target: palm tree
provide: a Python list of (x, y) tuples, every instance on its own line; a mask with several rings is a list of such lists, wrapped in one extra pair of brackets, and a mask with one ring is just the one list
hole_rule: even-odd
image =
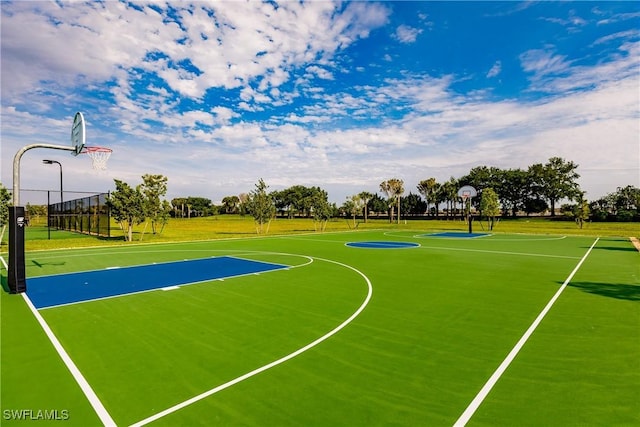
[(222, 199), (223, 206), (224, 204), (225, 213), (231, 214), (232, 213), (236, 213), (240, 200), (238, 196), (227, 196)]
[(436, 179), (432, 177), (422, 181), (418, 184), (417, 188), (420, 194), (424, 196), (427, 203), (427, 212), (429, 212), (429, 204), (432, 203), (436, 206), (435, 212), (437, 217), (438, 211), (437, 207), (438, 199), (438, 192), (441, 186), (441, 185), (437, 183)]
[(375, 196), (371, 193), (366, 191), (362, 191), (358, 195), (363, 202), (364, 204), (364, 222), (367, 223), (368, 209), (368, 202)]
[(452, 176), (448, 181), (441, 185), (438, 200), (447, 203), (447, 218), (455, 208), (457, 203), (457, 193), (459, 185), (458, 181)]
[(390, 202), (391, 212), (390, 223), (393, 219), (394, 207), (394, 202), (397, 204), (398, 212), (397, 222), (400, 223), (400, 203), (401, 197), (404, 192), (404, 180), (393, 178), (386, 181), (383, 181), (380, 185), (380, 189), (388, 198)]

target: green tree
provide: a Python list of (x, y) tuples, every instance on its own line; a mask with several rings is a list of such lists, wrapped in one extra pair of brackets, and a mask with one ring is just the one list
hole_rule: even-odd
[(373, 197), (368, 201), (367, 206), (367, 210), (370, 212), (374, 212), (378, 214), (382, 212), (386, 213), (388, 209), (388, 204), (381, 196), (377, 194), (373, 194)]
[(184, 197), (179, 197), (171, 200), (171, 204), (175, 218), (184, 218), (185, 214), (185, 208), (187, 204), (187, 199)]
[(574, 199), (579, 193), (579, 186), (576, 181), (581, 176), (575, 171), (579, 166), (570, 161), (566, 161), (559, 157), (552, 157), (545, 165), (539, 164), (532, 165), (529, 169), (530, 177), (536, 185), (540, 195), (549, 201), (551, 212), (551, 216), (555, 216), (555, 205), (557, 201), (566, 198)]
[(410, 192), (408, 195), (401, 198), (401, 202), (402, 210), (405, 214), (405, 217), (407, 214), (412, 215), (424, 215), (427, 210), (427, 205), (422, 198), (418, 195)]
[(0, 182), (0, 225), (1, 229), (0, 234), (0, 246), (9, 221), (9, 207), (11, 204), (12, 195), (5, 186)]
[(381, 183), (379, 187), (382, 192), (386, 195), (389, 201), (391, 210), (390, 222), (393, 222), (394, 212), (394, 206), (397, 206), (398, 211), (397, 222), (399, 225), (401, 214), (400, 210), (401, 206), (400, 205), (401, 197), (404, 192), (404, 180), (393, 178), (388, 180)]
[(188, 197), (181, 197), (172, 199), (171, 204), (173, 208), (174, 217), (181, 218), (187, 217), (188, 218), (200, 216), (207, 216), (215, 213), (215, 208), (209, 198), (190, 196)]
[(612, 198), (614, 201), (615, 207), (617, 211), (636, 211), (637, 214), (640, 209), (640, 189), (635, 187), (631, 185), (624, 187), (618, 187)]
[(267, 233), (271, 222), (275, 216), (276, 210), (273, 197), (267, 193), (268, 186), (261, 177), (259, 181), (255, 186), (255, 189), (250, 192), (246, 204), (247, 211), (253, 216), (256, 224), (256, 230), (257, 234), (261, 234), (263, 231), (264, 224), (268, 224), (265, 233)]
[(530, 189), (529, 180), (529, 176), (527, 172), (520, 169), (510, 169), (501, 171), (501, 178), (499, 186), (495, 189), (505, 209), (505, 216), (510, 210), (512, 218), (517, 215), (517, 211), (524, 208), (524, 204)]
[(361, 213), (365, 204), (364, 200), (358, 194), (350, 196), (347, 199), (343, 204), (342, 208), (344, 212), (351, 215), (353, 223), (353, 227), (356, 228), (356, 218), (359, 213)]
[(167, 207), (162, 202), (161, 198), (165, 196), (167, 192), (167, 186), (168, 178), (162, 175), (157, 174), (157, 175), (146, 174), (142, 176), (143, 183), (142, 183), (141, 189), (145, 199), (147, 218), (151, 220), (152, 231), (153, 235), (157, 233), (157, 227), (159, 223), (162, 223), (163, 216), (167, 213), (163, 210)]
[(585, 221), (588, 221), (590, 216), (590, 210), (589, 203), (584, 197), (584, 193), (581, 193), (577, 200), (577, 204), (573, 207), (573, 215), (577, 225), (582, 229)]
[(224, 211), (224, 212), (228, 214), (232, 214), (237, 213), (240, 202), (240, 200), (238, 196), (227, 196), (222, 199), (222, 200)]
[(427, 206), (427, 211), (429, 211), (429, 205), (433, 204), (435, 208), (435, 214), (437, 217), (438, 211), (437, 207), (438, 201), (438, 193), (440, 186), (434, 177), (424, 180), (420, 181), (417, 187), (420, 194), (424, 196)]
[(326, 191), (317, 191), (313, 196), (311, 200), (311, 206), (314, 223), (314, 228), (316, 232), (318, 229), (323, 232), (325, 230), (327, 222), (331, 218), (333, 211), (332, 207), (328, 200), (328, 195)]
[(477, 189), (479, 192), (486, 188), (496, 188), (500, 185), (501, 179), (501, 170), (495, 167), (479, 166), (471, 169), (469, 173), (458, 180), (460, 186), (466, 185), (470, 185)]
[(450, 179), (441, 185), (439, 190), (438, 197), (438, 202), (445, 202), (447, 205), (447, 218), (451, 215), (456, 208), (458, 199), (457, 193), (460, 186), (459, 182), (454, 177), (450, 177)]
[(26, 216), (30, 219), (30, 224), (34, 224), (34, 217), (36, 220), (37, 223), (39, 219), (42, 216), (46, 218), (48, 209), (48, 205), (34, 205), (27, 203), (25, 210)]
[(538, 197), (533, 196), (526, 199), (525, 200), (523, 208), (528, 217), (531, 213), (538, 213), (542, 214), (547, 211), (549, 207), (546, 201)]
[(590, 207), (593, 219), (603, 221), (615, 217), (616, 220), (623, 221), (631, 221), (640, 216), (640, 189), (631, 185), (624, 187), (618, 187), (614, 193), (610, 193), (591, 203)]
[(369, 201), (373, 199), (374, 195), (374, 194), (371, 193), (366, 191), (361, 191), (358, 195), (363, 202), (364, 204), (364, 222), (367, 223), (368, 217), (368, 210)]
[(161, 235), (164, 229), (164, 228), (168, 222), (170, 217), (170, 214), (172, 210), (172, 206), (171, 205), (167, 200), (163, 200), (159, 216), (158, 215), (157, 220), (161, 226), (159, 233)]
[(287, 214), (288, 218), (292, 218), (297, 215), (302, 215), (308, 217), (312, 216), (312, 208), (314, 201), (318, 195), (327, 194), (325, 190), (323, 190), (319, 187), (308, 187), (301, 185), (296, 185), (280, 191), (275, 191), (271, 193), (273, 197), (277, 210)]
[(481, 196), (480, 205), (480, 210), (487, 218), (489, 230), (493, 230), (495, 222), (495, 218), (500, 214), (500, 206), (498, 196), (496, 192), (490, 187), (484, 189)]
[(141, 190), (141, 185), (133, 188), (128, 184), (120, 180), (114, 179), (116, 190), (111, 192), (107, 200), (107, 205), (109, 208), (112, 216), (119, 224), (125, 235), (126, 241), (132, 241), (132, 234), (133, 226), (142, 223), (146, 217), (146, 207), (145, 198)]

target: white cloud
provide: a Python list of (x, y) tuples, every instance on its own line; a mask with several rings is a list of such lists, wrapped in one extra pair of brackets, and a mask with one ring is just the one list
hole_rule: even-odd
[[(638, 184), (638, 101), (640, 44), (636, 32), (623, 32), (600, 38), (595, 44), (620, 42), (617, 52), (589, 66), (552, 46), (524, 51), (519, 60), (532, 82), (528, 90), (551, 94), (544, 98), (496, 100), (488, 89), (460, 94), (453, 87), (468, 76), (413, 74), (388, 78), (383, 73), (374, 86), (362, 84), (335, 90), (330, 86), (340, 82), (338, 54), (378, 27), (387, 24), (390, 12), (384, 5), (355, 2), (343, 6), (329, 2), (283, 3), (276, 9), (270, 3), (242, 2), (184, 3), (175, 14), (167, 12), (163, 3), (154, 3), (137, 10), (120, 3), (43, 3), (37, 12), (29, 2), (2, 3), (2, 90), (2, 180), (10, 177), (11, 157), (21, 146), (35, 141), (67, 143), (71, 117), (58, 119), (42, 114), (72, 93), (97, 87), (106, 96), (77, 101), (91, 103), (92, 115), (87, 115), (90, 144), (114, 147), (107, 174), (94, 175), (86, 159), (55, 153), (64, 163), (70, 189), (97, 191), (111, 188), (113, 176), (135, 182), (146, 172), (169, 175), (171, 195), (201, 195), (215, 199), (249, 190), (260, 176), (274, 187), (298, 184), (326, 186), (333, 201), (341, 202), (349, 191), (376, 191), (378, 181), (399, 175), (413, 192), (418, 181), (434, 175), (440, 182), (483, 164), (505, 168), (522, 167), (559, 155), (580, 164), (581, 185), (593, 198), (615, 189), (611, 184)], [(27, 153), (24, 163), (23, 188), (49, 188), (51, 172), (40, 165), (41, 153)], [(397, 27), (397, 39), (415, 43), (420, 30)], [(605, 169), (618, 173), (607, 189), (595, 171)], [(502, 62), (497, 61), (485, 76), (503, 76)], [(394, 64), (372, 64), (377, 72)], [(289, 109), (272, 108), (303, 100)], [(384, 52), (384, 60), (392, 62), (392, 54)], [(26, 26), (34, 30), (24, 36)]]
[(566, 60), (566, 56), (555, 54), (547, 50), (535, 49), (534, 50), (530, 50), (520, 55), (521, 65), (525, 71), (533, 73), (537, 76), (543, 76), (551, 74), (558, 74), (566, 71), (570, 68), (571, 64)]
[(640, 67), (640, 41), (623, 43), (619, 48), (619, 53), (603, 61), (596, 66), (572, 66), (572, 61), (567, 60), (565, 56), (542, 50), (531, 50), (524, 53), (520, 56), (521, 63), (524, 70), (531, 73), (532, 89), (552, 93), (560, 93), (572, 90), (588, 88), (605, 83), (638, 76), (638, 67)]
[(334, 78), (333, 74), (324, 68), (316, 66), (317, 65), (313, 65), (306, 68), (307, 73), (308, 73), (312, 76), (316, 76), (322, 79), (329, 80), (334, 80)]
[(410, 27), (406, 25), (400, 25), (396, 30), (394, 35), (396, 39), (402, 43), (407, 44), (415, 42), (419, 34), (421, 34), (423, 30), (421, 29)]
[[(351, 3), (343, 7), (333, 2), (283, 3), (276, 7), (269, 3), (237, 2), (199, 2), (179, 7), (174, 2), (170, 7), (156, 2), (138, 9), (119, 2), (87, 3), (43, 3), (36, 9), (31, 1), (3, 4), (2, 13), (12, 19), (3, 19), (2, 32), (3, 59), (2, 66), (3, 96), (18, 99), (23, 92), (30, 92), (37, 82), (54, 80), (59, 84), (70, 87), (89, 82), (109, 81), (118, 69), (131, 70), (128, 79), (134, 79), (139, 71), (157, 74), (171, 90), (189, 98), (201, 99), (209, 88), (231, 89), (248, 86), (255, 82), (254, 88), (263, 92), (278, 87), (291, 78), (289, 70), (311, 62), (329, 64), (332, 56), (386, 22), (389, 11), (384, 5)], [(330, 70), (318, 67), (315, 71), (321, 78), (331, 78)], [(133, 94), (121, 92), (121, 102)], [(257, 102), (265, 102), (266, 98), (254, 97)], [(24, 27), (30, 29), (25, 37)]]
[(497, 76), (501, 73), (502, 69), (502, 65), (501, 61), (496, 61), (496, 62), (489, 71), (486, 76), (488, 78), (492, 78)]

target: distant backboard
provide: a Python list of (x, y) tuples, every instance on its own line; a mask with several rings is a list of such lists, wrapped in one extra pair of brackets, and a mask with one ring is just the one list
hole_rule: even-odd
[(71, 145), (75, 150), (71, 153), (77, 156), (77, 155), (81, 153), (84, 147), (86, 142), (85, 125), (85, 121), (83, 116), (81, 112), (77, 112), (74, 118), (71, 131)]
[(458, 197), (465, 199), (469, 198), (473, 198), (477, 196), (477, 192), (475, 188), (469, 185), (465, 185), (458, 190)]

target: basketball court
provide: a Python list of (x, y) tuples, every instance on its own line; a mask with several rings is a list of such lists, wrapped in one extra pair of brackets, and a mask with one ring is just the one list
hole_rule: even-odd
[[(637, 334), (637, 254), (624, 239), (559, 236), (493, 235), (473, 239), (434, 238), (425, 246), (424, 230), (408, 230), (399, 232), (366, 231), (169, 244), (137, 245), (28, 253), (28, 291), (21, 297), (3, 294), (3, 406), (20, 408), (30, 405), (69, 409), (69, 425), (297, 425), (356, 425), (365, 420), (406, 425), (518, 424), (525, 419), (536, 425), (552, 419), (559, 424), (633, 425), (638, 419), (639, 370), (628, 368), (638, 361)], [(617, 283), (618, 292), (604, 283)], [(33, 309), (25, 311), (24, 298)]]
[(17, 153), (14, 163), (14, 207), (11, 215), (9, 264), (0, 257), (7, 273), (2, 282), (13, 295), (2, 293), (2, 410), (26, 408), (61, 408), (67, 426), (110, 425), (458, 425), (549, 425), (638, 425), (640, 416), (637, 254), (626, 239), (473, 233), (470, 200), (478, 195), (474, 188), (460, 188), (470, 232), (407, 230), (389, 232), (374, 230), (161, 244), (24, 252), (24, 208), (19, 207), (19, 159), (31, 148), (49, 148), (89, 154), (96, 169), (104, 167), (111, 150), (85, 146), (85, 121), (79, 112), (72, 125), (71, 146), (31, 145)]

